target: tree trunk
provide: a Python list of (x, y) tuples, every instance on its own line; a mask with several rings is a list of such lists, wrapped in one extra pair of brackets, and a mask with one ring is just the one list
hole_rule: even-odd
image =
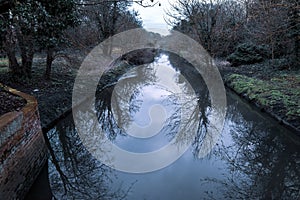
[(17, 61), (14, 49), (12, 49), (10, 45), (5, 44), (6, 48), (5, 46), (7, 56), (9, 61), (9, 69), (13, 76), (19, 76), (21, 69), (20, 71), (20, 67)]
[(50, 80), (51, 76), (51, 73), (52, 63), (54, 59), (53, 55), (54, 53), (54, 49), (50, 47), (48, 47), (47, 50), (47, 55), (46, 66), (46, 70), (44, 76), (46, 80)]
[[(300, 38), (299, 29), (295, 28), (296, 29), (295, 31), (296, 33), (294, 37), (294, 53), (293, 51), (294, 55), (294, 68), (299, 69), (300, 69), (300, 55), (299, 51), (300, 45)], [(298, 15), (296, 10), (295, 12), (296, 18), (296, 19), (298, 22), (298, 24), (295, 26), (299, 27), (299, 13)]]
[(273, 37), (271, 36), (270, 35), (271, 38), (271, 42), (270, 40), (271, 46), (271, 57), (273, 61), (275, 58), (275, 52), (274, 54), (275, 50), (275, 45), (273, 41)]
[(296, 69), (300, 69), (300, 54), (299, 56), (300, 41), (299, 26), (300, 28), (299, 21), (299, 11), (298, 6), (299, 8), (298, 2), (297, 4), (296, 0), (294, 4), (293, 2), (290, 6), (290, 19), (291, 35), (293, 44), (292, 57), (292, 67)]
[(294, 61), (295, 63), (294, 64), (295, 68), (300, 69), (300, 55), (299, 51), (300, 45), (300, 37), (298, 32), (298, 37), (295, 38), (296, 42), (295, 40), (294, 53), (295, 61)]
[[(17, 77), (21, 74), (22, 74), (19, 64), (16, 57), (16, 49), (15, 51), (16, 45), (16, 38), (14, 34), (13, 33), (12, 27), (9, 25), (7, 25), (6, 28), (6, 34), (4, 43), (4, 47), (9, 61), (9, 69), (13, 76)], [(5, 14), (3, 15), (4, 19), (8, 21), (9, 16), (7, 15), (9, 14)]]
[(29, 52), (27, 55), (26, 60), (23, 66), (23, 67), (25, 74), (24, 73), (25, 77), (26, 78), (32, 78), (32, 70), (33, 58), (34, 54), (33, 52)]
[(21, 54), (22, 64), (21, 68), (22, 72), (23, 73), (21, 77), (26, 79), (29, 78), (29, 79), (32, 78), (32, 67), (34, 52), (34, 39), (32, 35), (22, 35), (18, 29), (17, 32), (17, 36), (19, 44)]

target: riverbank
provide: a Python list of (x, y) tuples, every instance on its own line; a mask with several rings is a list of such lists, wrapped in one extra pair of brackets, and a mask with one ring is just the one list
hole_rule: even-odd
[(247, 99), (252, 104), (256, 105), (260, 110), (269, 114), (277, 120), (281, 124), (291, 129), (299, 135), (300, 135), (300, 72), (286, 69), (279, 66), (278, 64), (268, 62), (252, 65), (245, 65), (238, 67), (230, 67), (226, 62), (217, 62), (217, 65), (222, 75), (225, 85), (243, 98)]
[(61, 59), (56, 60), (53, 64), (52, 72), (50, 81), (46, 81), (43, 76), (45, 67), (45, 59), (41, 56), (37, 56), (34, 60), (32, 78), (33, 79), (21, 81), (17, 81), (13, 79), (7, 74), (8, 68), (7, 66), (1, 66), (0, 71), (0, 82), (10, 87), (31, 95), (35, 97), (38, 102), (38, 106), (42, 128), (47, 129), (58, 118), (66, 112), (71, 109), (72, 103), (72, 90), (78, 67), (79, 66), (71, 65), (65, 60)]

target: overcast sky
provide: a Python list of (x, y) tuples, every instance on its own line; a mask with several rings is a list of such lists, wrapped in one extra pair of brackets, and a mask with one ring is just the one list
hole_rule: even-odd
[(133, 5), (134, 10), (138, 11), (143, 22), (144, 27), (145, 29), (153, 31), (158, 32), (163, 34), (169, 30), (167, 29), (170, 29), (164, 19), (165, 16), (166, 18), (165, 10), (168, 10), (170, 7), (169, 2), (173, 2), (176, 0), (160, 0), (161, 6), (155, 5), (157, 6), (145, 8), (136, 4)]

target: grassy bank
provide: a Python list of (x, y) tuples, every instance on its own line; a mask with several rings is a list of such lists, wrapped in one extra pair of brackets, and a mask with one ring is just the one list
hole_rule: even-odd
[(280, 73), (267, 78), (262, 78), (265, 76), (255, 77), (251, 77), (251, 76), (239, 73), (229, 73), (224, 76), (225, 84), (232, 89), (237, 93), (250, 101), (254, 103), (259, 107), (272, 115), (282, 122), (299, 130), (300, 130), (300, 75), (296, 73)]

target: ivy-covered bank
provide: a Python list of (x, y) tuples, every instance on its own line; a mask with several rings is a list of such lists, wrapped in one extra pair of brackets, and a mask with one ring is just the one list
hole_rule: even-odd
[(224, 80), (226, 85), (240, 95), (247, 99), (251, 102), (257, 105), (261, 110), (265, 111), (270, 114), (282, 123), (292, 128), (297, 132), (300, 133), (300, 75), (296, 73), (279, 73), (268, 78), (258, 77), (252, 77), (248, 75), (239, 74), (237, 70), (236, 73), (229, 73), (224, 76)]

